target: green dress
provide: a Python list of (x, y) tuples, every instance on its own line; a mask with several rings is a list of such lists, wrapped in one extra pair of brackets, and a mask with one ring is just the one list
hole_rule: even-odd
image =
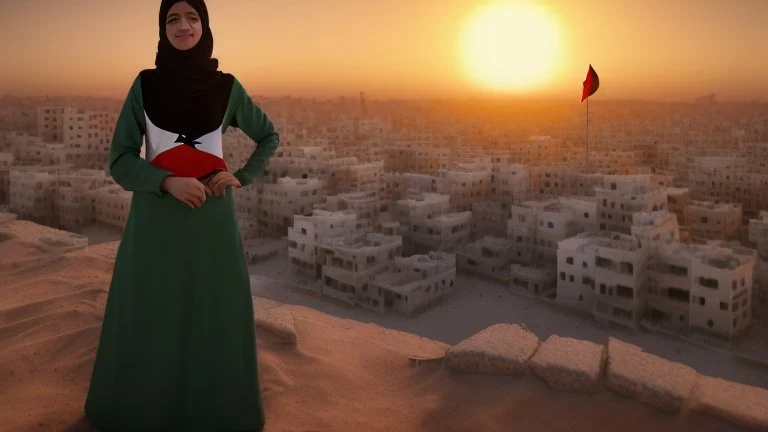
[[(140, 74), (134, 82), (119, 116), (109, 157), (111, 176), (125, 189), (133, 192), (131, 208), (117, 255), (106, 305), (102, 329), (85, 408), (86, 416), (92, 424), (109, 432), (132, 431), (243, 431), (259, 429), (265, 424), (258, 374), (253, 311), (248, 273), (234, 207), (232, 187), (221, 197), (209, 196), (201, 208), (194, 210), (159, 188), (170, 171), (158, 167), (139, 155), (143, 136), (162, 134), (162, 129), (152, 125), (145, 111)], [(203, 144), (218, 141), (228, 126), (238, 126), (258, 145), (246, 164), (234, 173), (244, 186), (263, 171), (266, 161), (275, 151), (280, 139), (271, 121), (253, 102), (238, 81), (233, 78), (217, 134)]]

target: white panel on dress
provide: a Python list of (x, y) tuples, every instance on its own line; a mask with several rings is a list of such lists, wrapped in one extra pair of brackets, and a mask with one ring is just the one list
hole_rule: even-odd
[(200, 142), (200, 144), (196, 145), (196, 148), (202, 151), (204, 151), (223, 159), (222, 138), (221, 126), (215, 130), (209, 133), (198, 138), (196, 141)]
[[(146, 137), (147, 149), (147, 160), (152, 161), (155, 157), (161, 153), (177, 146), (185, 144), (175, 142), (179, 136), (179, 133), (172, 132), (164, 130), (153, 123), (145, 112), (145, 117), (147, 129)], [(223, 159), (222, 138), (221, 126), (195, 140), (200, 143), (194, 147)]]
[(165, 151), (182, 144), (183, 143), (174, 143), (179, 134), (167, 131), (153, 124), (145, 112), (146, 129), (147, 159), (148, 161), (152, 161), (156, 156)]

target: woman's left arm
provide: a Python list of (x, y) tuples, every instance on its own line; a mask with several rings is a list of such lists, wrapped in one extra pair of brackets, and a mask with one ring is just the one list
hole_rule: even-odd
[(267, 161), (274, 153), (278, 147), (280, 138), (270, 118), (262, 111), (260, 107), (256, 106), (239, 81), (235, 79), (233, 84), (232, 97), (236, 98), (234, 112), (229, 126), (238, 127), (251, 139), (257, 144), (255, 149), (244, 166), (237, 170), (234, 175), (243, 187), (250, 184), (256, 176), (263, 172)]

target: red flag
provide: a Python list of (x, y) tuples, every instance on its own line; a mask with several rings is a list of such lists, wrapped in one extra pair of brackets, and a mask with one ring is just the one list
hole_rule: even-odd
[(581, 102), (582, 102), (592, 95), (598, 90), (599, 86), (599, 78), (597, 74), (593, 68), (590, 63), (588, 72), (586, 77), (583, 83), (583, 90)]

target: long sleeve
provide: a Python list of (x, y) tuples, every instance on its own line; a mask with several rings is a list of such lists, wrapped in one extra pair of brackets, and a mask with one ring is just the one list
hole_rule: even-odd
[(146, 124), (143, 112), (140, 77), (137, 76), (127, 96), (117, 121), (111, 145), (108, 162), (111, 175), (118, 184), (128, 191), (143, 192), (150, 192), (160, 195), (164, 193), (160, 188), (163, 180), (172, 173), (154, 166), (140, 156), (143, 136), (146, 132)]
[(250, 184), (256, 176), (263, 172), (267, 161), (275, 152), (279, 144), (279, 136), (268, 116), (255, 104), (236, 78), (233, 83), (232, 96), (234, 104), (232, 116), (229, 125), (240, 129), (252, 140), (256, 143), (256, 147), (244, 166), (237, 170), (234, 175), (243, 186)]

